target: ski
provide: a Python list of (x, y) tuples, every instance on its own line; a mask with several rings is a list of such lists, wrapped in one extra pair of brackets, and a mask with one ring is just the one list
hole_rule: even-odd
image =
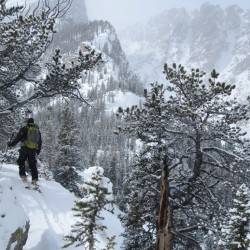
[(31, 190), (34, 190), (40, 192), (38, 193), (42, 193), (42, 192), (39, 186), (35, 186), (37, 187), (31, 187)]
[(25, 186), (25, 189), (37, 191), (40, 193), (42, 193), (41, 189), (39, 187)]
[(42, 193), (42, 192), (39, 186), (37, 185), (33, 185), (27, 181), (22, 181), (24, 185), (25, 189), (37, 191), (40, 193)]

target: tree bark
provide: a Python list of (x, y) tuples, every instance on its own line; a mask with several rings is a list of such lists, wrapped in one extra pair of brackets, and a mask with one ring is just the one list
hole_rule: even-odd
[[(90, 230), (89, 245), (88, 249), (90, 250), (94, 250), (94, 231), (93, 226), (92, 226)], [(93, 216), (92, 217), (91, 216), (92, 220), (94, 226), (96, 223), (96, 219), (95, 219), (97, 215), (97, 211), (95, 209), (95, 212)]]
[(156, 250), (171, 250), (173, 249), (173, 245), (174, 235), (172, 231), (172, 212), (170, 204), (169, 193), (170, 195), (169, 188), (169, 183), (168, 176), (169, 178), (167, 159), (164, 159), (163, 163), (162, 178), (161, 190), (160, 205), (160, 209), (158, 218), (157, 231), (157, 237)]

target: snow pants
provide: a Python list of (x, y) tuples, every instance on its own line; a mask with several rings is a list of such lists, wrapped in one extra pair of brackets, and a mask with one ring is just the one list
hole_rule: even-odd
[(26, 176), (25, 165), (25, 161), (28, 160), (28, 162), (32, 177), (32, 180), (38, 180), (38, 173), (36, 163), (36, 150), (29, 149), (25, 147), (21, 147), (19, 151), (19, 157), (17, 161), (17, 162), (19, 166), (19, 173), (20, 177)]

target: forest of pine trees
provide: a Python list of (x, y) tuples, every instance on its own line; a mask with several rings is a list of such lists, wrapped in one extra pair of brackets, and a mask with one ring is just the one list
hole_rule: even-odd
[[(123, 238), (123, 249), (128, 250), (246, 250), (250, 249), (250, 199), (249, 186), (250, 142), (242, 128), (249, 119), (249, 99), (242, 103), (233, 97), (234, 85), (224, 82), (215, 70), (208, 74), (199, 69), (187, 69), (181, 65), (164, 65), (165, 84), (153, 83), (145, 90), (142, 105), (120, 108), (115, 112), (106, 112), (107, 99), (112, 100), (115, 90), (142, 95), (142, 86), (138, 77), (130, 71), (118, 40), (112, 43), (112, 51), (107, 44), (103, 48), (103, 54), (111, 57), (118, 77), (109, 76), (107, 83), (100, 86), (92, 86), (94, 79), (102, 80), (109, 74), (102, 55), (89, 45), (80, 45), (74, 40), (80, 29), (90, 42), (97, 32), (114, 29), (106, 22), (92, 22), (85, 24), (66, 25), (60, 29), (66, 32), (53, 39), (56, 28), (56, 20), (68, 8), (69, 2), (60, 3), (54, 8), (49, 8), (45, 0), (42, 9), (23, 16), (22, 7), (7, 8), (4, 1), (0, 1), (0, 119), (1, 123), (0, 162), (13, 162), (17, 153), (14, 149), (6, 154), (6, 143), (13, 131), (22, 125), (23, 120), (32, 112), (41, 129), (43, 137), (43, 148), (40, 159), (49, 173), (53, 179), (74, 194), (76, 198), (73, 210), (78, 220), (72, 227), (70, 235), (65, 235), (65, 248), (73, 245), (95, 250), (98, 243), (97, 234), (104, 234), (107, 229), (103, 224), (103, 212), (112, 213), (114, 204), (121, 210), (120, 219), (124, 227)], [(66, 55), (71, 49), (61, 41), (66, 37), (78, 48), (82, 48), (74, 57), (65, 59)], [(105, 250), (115, 249), (116, 237), (107, 237)], [(81, 91), (87, 83), (89, 87), (86, 96)], [(83, 174), (87, 171), (89, 179), (84, 179)], [(54, 48), (61, 44), (63, 50)], [(52, 54), (52, 58), (48, 59), (48, 54)]]
[(56, 151), (57, 151), (55, 164), (56, 164), (52, 170), (53, 174), (55, 180), (62, 184), (64, 187), (73, 192), (77, 195), (79, 195), (79, 189), (76, 183), (79, 183), (80, 177), (77, 172), (81, 167), (80, 148), (80, 140), (79, 133), (80, 129), (75, 119), (73, 111), (69, 106), (63, 107), (62, 114), (61, 126), (59, 129), (57, 141), (57, 146)]
[(222, 235), (219, 244), (223, 250), (225, 247), (230, 250), (245, 249), (250, 249), (250, 235), (249, 231), (250, 229), (249, 225), (250, 221), (250, 192), (248, 187), (243, 183), (239, 188), (234, 197), (232, 207), (229, 211), (224, 224), (221, 229)]

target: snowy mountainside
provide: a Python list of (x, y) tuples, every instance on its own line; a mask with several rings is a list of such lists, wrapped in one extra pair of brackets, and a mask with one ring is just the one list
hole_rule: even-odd
[(222, 78), (238, 85), (237, 91), (240, 92), (241, 96), (249, 94), (250, 91), (245, 91), (248, 87), (250, 79), (250, 46), (249, 42), (250, 36), (250, 11), (242, 9), (236, 5), (223, 8), (218, 5), (214, 5), (209, 3), (205, 3), (198, 9), (190, 11), (183, 8), (166, 10), (153, 18), (145, 25), (138, 24), (119, 33), (122, 45), (134, 70), (142, 76), (147, 82), (158, 81), (164, 81), (164, 77), (162, 73), (164, 63), (180, 63), (187, 67), (199, 67), (208, 72), (214, 68), (221, 72)]
[(86, 23), (80, 23), (66, 22), (59, 26), (57, 34), (55, 35), (54, 42), (51, 49), (59, 47), (64, 54), (64, 59), (69, 60), (75, 56), (84, 44), (88, 44), (102, 52), (104, 63), (95, 70), (83, 76), (82, 80), (83, 90), (88, 91), (90, 95), (90, 99), (96, 99), (97, 96), (101, 97), (107, 92), (115, 90), (121, 90), (133, 92), (137, 94), (142, 92), (142, 86), (139, 79), (131, 70), (125, 54), (121, 46), (119, 39), (113, 26), (108, 21), (93, 21)]
[[(30, 227), (28, 235), (28, 239), (25, 246), (24, 250), (59, 250), (65, 243), (62, 238), (70, 232), (71, 225), (75, 223), (76, 219), (73, 215), (72, 208), (76, 199), (74, 195), (65, 189), (59, 184), (53, 181), (47, 181), (43, 179), (39, 181), (42, 193), (32, 190), (25, 189), (18, 176), (17, 165), (3, 165), (1, 170), (0, 183), (0, 249), (5, 250), (11, 235), (18, 227), (23, 228), (28, 220), (30, 223)], [(108, 233), (109, 237), (116, 235), (117, 249), (120, 249), (122, 239), (120, 236), (122, 229), (119, 219), (117, 217), (119, 211), (116, 207), (114, 215), (103, 212), (102, 216), (105, 218), (104, 224), (108, 229)], [(105, 237), (107, 236), (102, 234), (98, 236), (99, 244), (97, 249), (102, 249), (106, 246)], [(86, 181), (91, 173), (91, 168), (85, 173)], [(69, 247), (69, 250), (80, 249), (83, 247)]]
[[(54, 50), (59, 48), (63, 54), (63, 59), (66, 63), (70, 63), (77, 56), (80, 49), (87, 43), (97, 50), (101, 52), (104, 61), (103, 65), (91, 72), (89, 72), (87, 76), (84, 73), (81, 80), (83, 93), (88, 95), (89, 99), (96, 101), (97, 96), (101, 97), (107, 92), (115, 90), (124, 90), (138, 94), (142, 94), (142, 86), (140, 81), (136, 74), (134, 74), (130, 67), (127, 59), (121, 45), (115, 29), (109, 22), (101, 20), (88, 22), (88, 17), (85, 0), (74, 0), (63, 17), (59, 18), (56, 27), (56, 33), (54, 36), (53, 41), (46, 53), (43, 59), (44, 62), (51, 60), (51, 56), (54, 54)], [(24, 4), (23, 0), (12, 0), (8, 2), (9, 6), (19, 4)], [(36, 8), (39, 1), (33, 0), (28, 3), (35, 8)], [(48, 3), (53, 7), (57, 2), (56, 0), (52, 0)], [(45, 69), (41, 68), (41, 72), (43, 72)], [(42, 3), (38, 6), (42, 7)], [(62, 4), (63, 9), (64, 4)]]
[[(126, 135), (121, 135), (117, 136), (114, 132), (118, 122), (114, 113), (115, 113), (120, 105), (124, 108), (139, 104), (143, 91), (143, 87), (139, 79), (131, 70), (115, 30), (111, 24), (105, 21), (96, 21), (85, 23), (74, 23), (70, 21), (61, 23), (54, 38), (54, 42), (48, 51), (47, 56), (51, 56), (53, 50), (57, 47), (61, 49), (64, 61), (69, 62), (75, 58), (84, 43), (88, 44), (102, 52), (103, 63), (87, 74), (83, 73), (82, 78), (78, 80), (81, 87), (82, 95), (87, 98), (92, 107), (82, 105), (77, 102), (72, 106), (78, 123), (80, 128), (81, 152), (81, 165), (83, 169), (91, 166), (101, 164), (105, 171), (106, 176), (112, 180), (115, 196), (121, 188), (123, 184), (123, 175), (128, 166), (129, 162), (127, 157), (128, 151), (128, 144), (126, 141)], [(42, 103), (37, 109), (38, 111), (35, 118), (41, 129), (42, 134), (48, 135), (48, 129), (50, 134), (44, 139), (44, 145), (50, 145), (52, 141), (57, 142), (58, 131), (61, 127), (61, 122), (60, 103), (53, 100)], [(49, 148), (42, 151), (42, 160), (48, 162), (52, 170), (57, 163)], [(100, 160), (97, 154), (98, 150), (105, 151), (104, 156)], [(55, 128), (55, 132), (51, 130), (48, 125), (48, 117)]]

